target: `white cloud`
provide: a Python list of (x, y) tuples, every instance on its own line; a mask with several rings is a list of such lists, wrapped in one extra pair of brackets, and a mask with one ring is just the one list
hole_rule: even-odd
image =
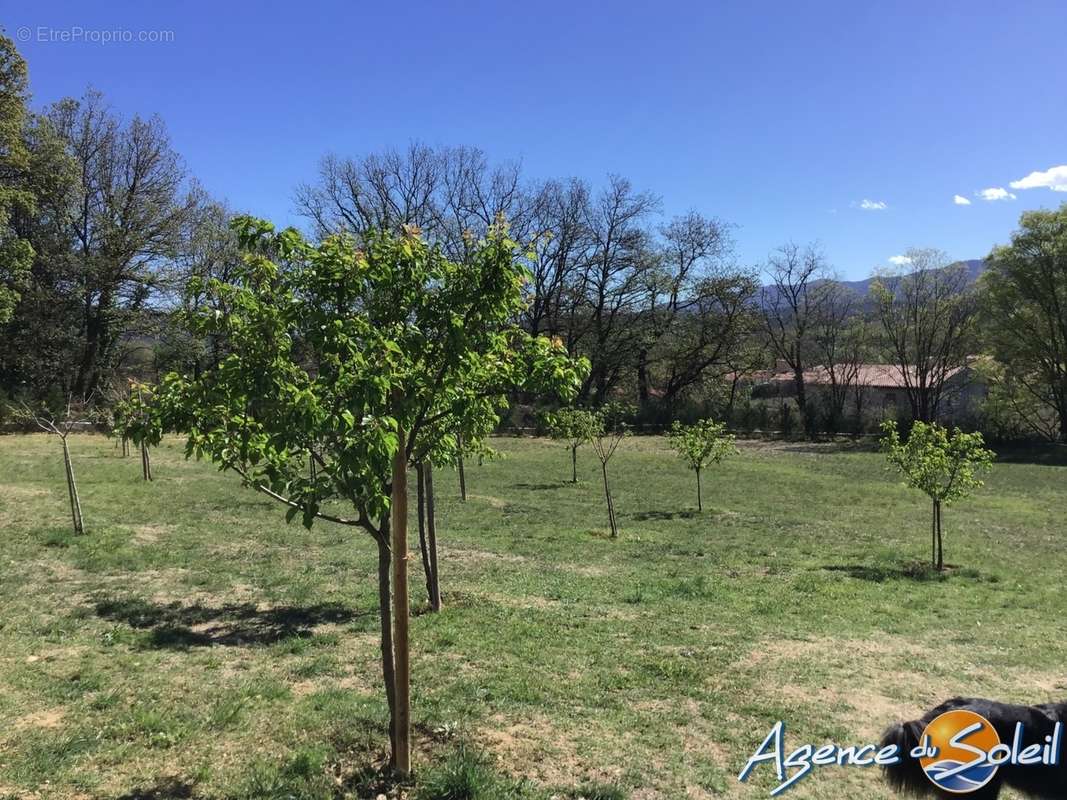
[(860, 209), (871, 211), (878, 211), (888, 209), (888, 204), (883, 201), (874, 201), (867, 199), (863, 199), (859, 206)]
[(992, 187), (981, 190), (975, 195), (987, 201), (1012, 200), (1016, 200), (1016, 195), (1007, 191), (1001, 187)]
[(971, 205), (971, 201), (967, 198), (961, 195), (957, 194), (953, 197), (953, 202), (957, 205)]
[(902, 266), (912, 263), (912, 258), (902, 255), (896, 255), (888, 258), (888, 260), (891, 263), (898, 266)]
[(1054, 191), (1067, 192), (1067, 165), (1059, 165), (1051, 168), (1044, 172), (1036, 171), (1019, 180), (1011, 182), (1010, 186), (1015, 189), (1048, 188)]

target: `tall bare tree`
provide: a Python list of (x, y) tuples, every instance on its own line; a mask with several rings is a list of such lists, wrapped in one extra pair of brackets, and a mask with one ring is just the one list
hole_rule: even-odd
[(845, 417), (845, 407), (850, 398), (854, 400), (866, 388), (859, 385), (861, 369), (868, 353), (868, 328), (862, 307), (862, 299), (858, 293), (836, 280), (828, 280), (815, 289), (823, 295), (819, 304), (819, 313), (815, 315), (811, 336), (813, 361), (823, 375), (825, 386), (825, 425), (830, 432), (838, 432)]
[(967, 269), (961, 264), (953, 264), (944, 252), (934, 249), (911, 249), (906, 252), (911, 272), (903, 275), (886, 276), (875, 282), (872, 289), (885, 346), (899, 371), (908, 399), (913, 419), (930, 422), (935, 420), (949, 391), (949, 379), (966, 366), (975, 346), (976, 293), (969, 287)]
[(804, 373), (810, 363), (812, 346), (813, 330), (827, 300), (827, 293), (820, 288), (828, 277), (828, 271), (824, 256), (816, 244), (810, 244), (803, 248), (794, 243), (788, 243), (778, 248), (768, 259), (765, 269), (773, 282), (761, 290), (761, 305), (763, 325), (773, 352), (792, 372), (797, 403), (809, 435), (814, 433), (812, 426), (813, 416), (809, 407)]

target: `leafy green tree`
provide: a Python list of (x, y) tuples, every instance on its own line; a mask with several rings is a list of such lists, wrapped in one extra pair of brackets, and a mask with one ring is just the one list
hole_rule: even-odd
[(987, 260), (988, 269), (982, 276), (982, 308), (986, 322), (985, 330), (995, 356), (1006, 367), (1006, 384), (1018, 389), (1013, 407), (1019, 409), (1029, 427), (1043, 432), (1050, 431), (1045, 419), (1049, 414), (1058, 423), (1051, 431), (1067, 441), (1067, 206), (1066, 202), (1057, 210), (1037, 210), (1024, 213), (1009, 245), (994, 248)]
[(904, 477), (906, 485), (921, 490), (932, 499), (932, 561), (937, 570), (944, 570), (941, 507), (969, 495), (972, 490), (982, 486), (983, 482), (977, 477), (980, 472), (991, 467), (996, 454), (985, 448), (981, 433), (966, 433), (957, 428), (951, 432), (937, 423), (914, 422), (906, 441), (902, 442), (895, 422), (890, 420), (882, 424), (883, 436), (882, 447), (891, 465), (895, 466)]
[(633, 415), (633, 410), (626, 406), (616, 403), (609, 403), (597, 413), (597, 426), (590, 440), (593, 448), (602, 466), (603, 482), (611, 534), (613, 539), (618, 537), (618, 527), (609, 480), (608, 465), (622, 440), (631, 433), (625, 420)]
[(35, 205), (35, 199), (28, 186), (27, 175), (31, 162), (24, 135), (28, 113), (26, 107), (28, 89), (26, 64), (9, 38), (0, 34), (0, 324), (5, 323), (11, 318), (20, 295), (19, 291), (28, 278), (34, 255), (34, 247), (13, 227), (13, 216), (32, 211)]
[(696, 474), (698, 505), (698, 511), (702, 511), (702, 499), (701, 472), (705, 466), (719, 463), (730, 455), (740, 454), (734, 443), (734, 436), (726, 432), (726, 425), (712, 420), (701, 420), (691, 425), (684, 425), (676, 421), (669, 432), (667, 438), (668, 443)]
[(566, 441), (571, 454), (572, 468), (572, 483), (577, 483), (577, 451), (580, 446), (591, 441), (597, 434), (601, 426), (601, 419), (596, 412), (579, 408), (564, 408), (544, 415), (544, 421), (553, 439)]
[(190, 290), (208, 296), (186, 315), (195, 337), (223, 336), (228, 348), (217, 364), (192, 375), (165, 375), (152, 400), (159, 428), (186, 432), (186, 455), (206, 456), (249, 486), (286, 505), (289, 521), (299, 516), (306, 527), (320, 519), (362, 530), (377, 546), (382, 668), (391, 722), (392, 765), (403, 774), (410, 768), (407, 624), (406, 466), (425, 458), (458, 430), (490, 430), (513, 389), (568, 395), (576, 391), (584, 367), (547, 339), (531, 336), (512, 323), (523, 305), (522, 286), (527, 277), (503, 224), (496, 225), (463, 263), (455, 263), (424, 243), (417, 228), (406, 228), (401, 235), (367, 230), (358, 240), (339, 234), (312, 246), (293, 228), (278, 232), (267, 222), (240, 216), (234, 224), (245, 259), (229, 280), (191, 281)]

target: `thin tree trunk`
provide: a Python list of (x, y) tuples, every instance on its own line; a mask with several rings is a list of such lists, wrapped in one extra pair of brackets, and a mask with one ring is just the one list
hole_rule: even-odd
[(931, 535), (931, 565), (936, 568), (937, 530), (937, 501), (932, 499)]
[(436, 532), (435, 496), (433, 481), (433, 467), (431, 461), (427, 461), (425, 466), (427, 547), (429, 558), (431, 581), (430, 603), (432, 611), (439, 612), (442, 606), (439, 571), (438, 550)]
[(149, 449), (146, 443), (142, 442), (141, 447), (142, 468), (143, 472), (143, 479), (146, 481), (152, 481), (150, 453)]
[(695, 469), (696, 475), (697, 488), (698, 502), (698, 512), (702, 512), (702, 497), (701, 476), (701, 472), (699, 468)]
[(392, 523), (394, 635), (395, 707), (394, 723), (395, 739), (394, 767), (399, 776), (406, 777), (410, 774), (410, 690), (409, 637), (408, 559), (407, 522), (406, 432), (399, 427), (397, 451), (393, 458), (391, 509)]
[(605, 493), (608, 512), (610, 529), (611, 533), (611, 538), (617, 538), (618, 532), (612, 497), (609, 485), (606, 463), (602, 462), (602, 469)]
[(64, 435), (62, 442), (65, 469), (68, 486), (68, 492), (71, 506), (73, 527), (75, 534), (84, 534), (84, 529), (82, 512), (67, 440)]
[(127, 457), (130, 455), (129, 440), (126, 436), (123, 436), (121, 441), (122, 447), (122, 456)]
[(396, 736), (395, 667), (394, 660), (391, 595), (391, 570), (390, 525), (389, 516), (385, 515), (381, 521), (381, 529), (378, 535), (378, 578), (382, 669), (390, 720), (389, 730), (390, 740), (390, 763), (395, 766), (397, 749)]
[(457, 463), (460, 489), (461, 501), (466, 503), (467, 495), (465, 477), (465, 468), (462, 448), (463, 446), (463, 440), (461, 435), (457, 436), (458, 450)]
[(576, 444), (571, 446), (572, 462), (572, 483), (578, 483), (577, 475), (576, 456), (577, 448)]
[(937, 567), (938, 571), (944, 571), (943, 545), (942, 514), (941, 501), (936, 501), (937, 537)]
[(416, 464), (417, 488), (417, 515), (420, 551), (424, 572), (427, 595), (427, 599), (432, 609), (434, 597), (432, 567), (430, 561), (426, 533), (426, 497), (425, 474), (425, 462), (420, 461)]

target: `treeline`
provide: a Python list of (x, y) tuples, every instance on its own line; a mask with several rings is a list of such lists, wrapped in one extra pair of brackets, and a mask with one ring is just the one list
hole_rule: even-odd
[[(560, 339), (571, 354), (587, 356), (591, 364), (577, 403), (596, 407), (612, 399), (634, 403), (638, 421), (666, 423), (675, 418), (717, 416), (743, 427), (790, 427), (815, 432), (859, 430), (887, 411), (876, 403), (866, 365), (891, 364), (901, 377), (907, 419), (955, 418), (1003, 437), (1035, 434), (1057, 439), (1067, 431), (1067, 210), (1026, 214), (1012, 244), (991, 253), (983, 280), (971, 286), (964, 270), (936, 250), (911, 250), (909, 272), (877, 282), (869, 296), (859, 296), (838, 281), (816, 245), (785, 244), (757, 266), (739, 263), (728, 221), (694, 212), (668, 218), (658, 197), (612, 175), (599, 187), (577, 178), (532, 180), (513, 162), (493, 164), (477, 148), (412, 146), (359, 157), (326, 156), (313, 180), (295, 190), (296, 205), (312, 237), (414, 226), (453, 261), (463, 262), (496, 219), (505, 218), (531, 273), (520, 323), (529, 331)], [(231, 276), (240, 259), (227, 208), (201, 189), (173, 149), (161, 119), (120, 118), (97, 92), (31, 112), (24, 63), (8, 38), (0, 41), (0, 330), (0, 389), (8, 402), (60, 406), (73, 396), (105, 406), (124, 393), (128, 377), (153, 380), (170, 369), (193, 373), (225, 355), (226, 341), (192, 336), (179, 313), (212, 302), (203, 281)], [(966, 419), (958, 403), (962, 372), (988, 389)], [(536, 406), (537, 397), (517, 397), (517, 407)]]

